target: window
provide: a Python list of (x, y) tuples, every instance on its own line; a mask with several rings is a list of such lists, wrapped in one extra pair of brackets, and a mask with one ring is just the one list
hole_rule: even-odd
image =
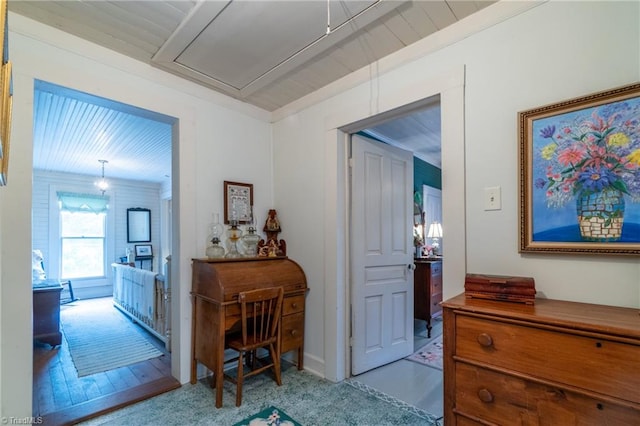
[(104, 197), (80, 194), (58, 193), (58, 198), (60, 203), (61, 257), (62, 270), (61, 275), (63, 279), (100, 277), (105, 276), (105, 252), (106, 220), (108, 197)]

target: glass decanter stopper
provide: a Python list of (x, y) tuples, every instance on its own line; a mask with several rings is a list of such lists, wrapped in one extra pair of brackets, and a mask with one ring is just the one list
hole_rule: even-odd
[(224, 247), (220, 245), (220, 238), (224, 230), (223, 226), (219, 223), (219, 214), (214, 212), (213, 217), (213, 222), (209, 226), (209, 233), (207, 239), (206, 256), (209, 258), (223, 258), (225, 255), (225, 251)]

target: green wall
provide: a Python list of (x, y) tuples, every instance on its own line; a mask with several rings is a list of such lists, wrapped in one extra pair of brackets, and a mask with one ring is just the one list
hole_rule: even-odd
[(422, 194), (422, 186), (427, 185), (438, 189), (442, 189), (441, 176), (441, 169), (438, 168), (414, 156), (414, 192), (419, 190)]

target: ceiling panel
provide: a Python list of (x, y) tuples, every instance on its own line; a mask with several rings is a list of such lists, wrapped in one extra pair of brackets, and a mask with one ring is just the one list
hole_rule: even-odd
[[(173, 1), (121, 0), (17, 0), (8, 2), (9, 10), (85, 39), (269, 111), (275, 111), (353, 72), (363, 68), (490, 5), (496, 1), (436, 0), (298, 0), (276, 1), (230, 0), (177, 0)], [(123, 105), (45, 84), (35, 93), (34, 168), (97, 175), (100, 169), (99, 159), (109, 160), (104, 170), (108, 176), (160, 182), (171, 172), (171, 120)], [(439, 107), (371, 128), (378, 138), (414, 151), (415, 155), (435, 165), (439, 165)], [(327, 35), (327, 12), (330, 30)]]
[(38, 82), (34, 95), (34, 150), (33, 167), (37, 170), (63, 172), (99, 176), (101, 165), (98, 160), (106, 160), (105, 173), (106, 178), (119, 178), (158, 183), (170, 181), (171, 163), (172, 120), (168, 117), (46, 83)]

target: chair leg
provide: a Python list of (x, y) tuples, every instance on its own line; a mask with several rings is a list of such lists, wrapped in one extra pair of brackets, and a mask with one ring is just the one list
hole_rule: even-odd
[(236, 405), (238, 408), (241, 404), (242, 396), (242, 388), (244, 376), (243, 367), (243, 351), (239, 351), (238, 366), (236, 381), (237, 386), (236, 395)]
[(270, 355), (272, 359), (273, 364), (273, 368), (276, 380), (277, 385), (279, 386), (282, 384), (281, 377), (281, 369), (280, 358), (278, 353), (275, 349), (274, 345), (270, 343), (269, 349)]

